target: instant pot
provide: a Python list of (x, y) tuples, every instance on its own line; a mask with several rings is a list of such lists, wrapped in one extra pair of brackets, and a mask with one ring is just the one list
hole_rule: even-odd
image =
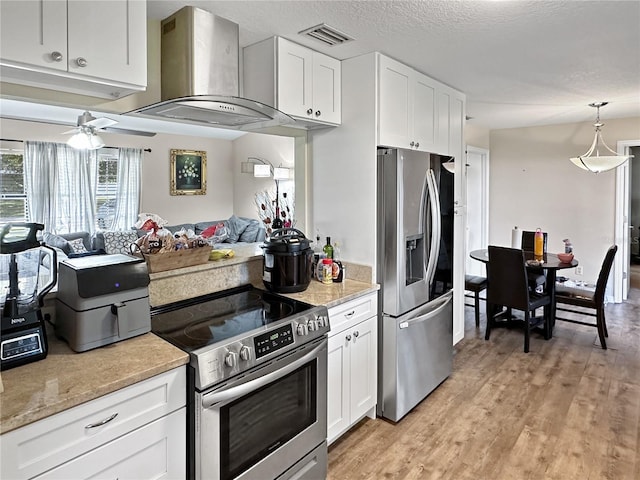
[(290, 293), (304, 291), (308, 286), (312, 277), (312, 269), (313, 253), (309, 241), (301, 231), (293, 228), (275, 229), (268, 240), (264, 244), (263, 281), (266, 288), (271, 291), (279, 293)]

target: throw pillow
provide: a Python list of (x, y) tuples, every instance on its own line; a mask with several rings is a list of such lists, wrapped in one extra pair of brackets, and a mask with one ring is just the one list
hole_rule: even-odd
[(224, 241), (230, 243), (234, 243), (238, 241), (240, 236), (246, 229), (250, 222), (234, 215), (226, 222), (228, 231), (228, 238)]
[(260, 221), (252, 219), (249, 224), (239, 238), (239, 242), (255, 242), (257, 236), (260, 229)]
[(83, 253), (87, 252), (87, 250), (85, 246), (82, 238), (78, 238), (78, 239), (71, 240), (68, 242), (71, 247), (71, 252), (69, 253)]
[(43, 240), (46, 245), (62, 250), (66, 255), (72, 253), (72, 249), (69, 241), (62, 237), (46, 231), (43, 235)]
[(131, 250), (130, 247), (132, 243), (135, 243), (138, 237), (136, 231), (107, 231), (103, 232), (104, 240), (104, 246), (106, 254), (131, 254)]

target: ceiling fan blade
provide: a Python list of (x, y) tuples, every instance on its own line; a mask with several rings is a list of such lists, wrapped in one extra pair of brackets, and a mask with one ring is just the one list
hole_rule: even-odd
[(128, 135), (133, 135), (151, 137), (157, 134), (154, 132), (150, 132), (135, 130), (120, 128), (111, 128), (107, 127), (102, 130), (111, 133), (116, 133)]
[(85, 126), (90, 126), (95, 128), (98, 129), (109, 127), (118, 123), (117, 121), (106, 117), (100, 117), (102, 118), (97, 118), (83, 124)]
[(64, 135), (66, 134), (70, 134), (77, 133), (81, 130), (80, 129), (76, 127), (76, 128), (60, 133)]

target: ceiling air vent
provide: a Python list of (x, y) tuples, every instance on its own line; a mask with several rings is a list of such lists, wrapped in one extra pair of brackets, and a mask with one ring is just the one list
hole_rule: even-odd
[(340, 45), (354, 39), (336, 29), (323, 23), (299, 32), (300, 35), (306, 35), (327, 45), (331, 46)]

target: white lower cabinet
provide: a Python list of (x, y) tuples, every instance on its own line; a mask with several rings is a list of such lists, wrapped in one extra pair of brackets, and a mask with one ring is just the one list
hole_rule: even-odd
[(329, 445), (365, 416), (375, 418), (375, 409), (377, 397), (377, 294), (373, 293), (329, 309), (331, 329), (328, 341), (328, 411), (327, 422), (328, 428), (327, 437)]
[(186, 474), (186, 367), (180, 367), (64, 411), (0, 436), (1, 467), (0, 477), (4, 479), (83, 479), (87, 478), (154, 479), (184, 478)]

